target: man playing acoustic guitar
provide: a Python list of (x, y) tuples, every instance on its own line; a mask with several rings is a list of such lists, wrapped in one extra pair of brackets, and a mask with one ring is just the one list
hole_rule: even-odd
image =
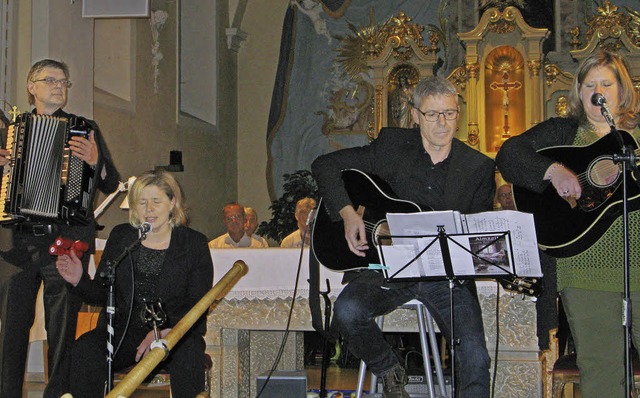
[[(354, 258), (344, 258), (344, 263), (355, 262), (375, 250), (361, 213), (356, 211), (357, 204), (351, 199), (342, 177), (342, 170), (355, 169), (379, 177), (387, 183), (397, 199), (427, 206), (435, 210), (456, 210), (466, 214), (492, 210), (495, 190), (494, 164), (491, 159), (454, 138), (459, 118), (458, 96), (455, 87), (444, 78), (430, 77), (421, 81), (414, 89), (412, 118), (419, 127), (412, 129), (390, 128), (382, 129), (377, 139), (367, 146), (341, 150), (318, 157), (312, 164), (312, 170), (322, 197), (324, 209), (333, 221), (344, 225), (344, 235), (349, 252)], [(383, 379), (385, 398), (405, 398), (410, 396), (405, 389), (407, 378), (405, 371), (375, 322), (377, 316), (388, 313), (412, 299), (418, 299), (426, 305), (442, 331), (450, 338), (450, 319), (449, 284), (446, 280), (396, 284), (386, 282), (383, 274), (375, 270), (363, 268), (345, 273), (345, 281), (349, 282), (335, 302), (332, 328), (340, 333), (353, 353), (364, 361), (373, 373)], [(453, 289), (456, 348), (456, 387), (460, 397), (489, 397), (489, 358), (486, 347), (480, 308), (473, 280), (455, 284)], [(328, 237), (342, 241), (335, 244), (345, 243), (341, 237)], [(347, 263), (344, 269), (353, 269)]]

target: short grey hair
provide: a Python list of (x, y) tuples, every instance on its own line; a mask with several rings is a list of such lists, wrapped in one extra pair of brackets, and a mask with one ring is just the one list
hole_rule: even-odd
[(423, 79), (415, 86), (413, 96), (414, 106), (418, 107), (424, 97), (441, 95), (450, 96), (454, 96), (457, 104), (458, 100), (458, 94), (454, 85), (448, 80), (442, 77), (436, 76), (431, 76)]

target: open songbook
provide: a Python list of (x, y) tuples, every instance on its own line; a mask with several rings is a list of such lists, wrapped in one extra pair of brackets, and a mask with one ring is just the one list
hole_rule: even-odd
[[(435, 211), (412, 213), (387, 213), (387, 220), (390, 234), (386, 236), (379, 235), (377, 247), (384, 271), (388, 280), (412, 280), (436, 278), (445, 278), (453, 276), (458, 279), (508, 276), (531, 277), (542, 277), (538, 248), (533, 218), (533, 214), (504, 210), (469, 214), (462, 214), (456, 211)], [(447, 257), (450, 258), (451, 269), (447, 270)], [(439, 235), (439, 226), (443, 233)]]

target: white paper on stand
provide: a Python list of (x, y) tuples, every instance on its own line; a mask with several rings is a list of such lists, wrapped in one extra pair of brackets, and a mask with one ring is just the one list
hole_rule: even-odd
[[(396, 278), (414, 278), (447, 276), (438, 239), (438, 226), (443, 226), (445, 232), (449, 237), (447, 241), (454, 273), (457, 276), (475, 276), (516, 275), (524, 277), (541, 277), (542, 274), (532, 214), (506, 210), (463, 215), (456, 211), (440, 211), (413, 213), (388, 213), (387, 219), (393, 244), (389, 246), (378, 246), (381, 260), (388, 269), (388, 276)], [(477, 255), (472, 255), (467, 250)]]

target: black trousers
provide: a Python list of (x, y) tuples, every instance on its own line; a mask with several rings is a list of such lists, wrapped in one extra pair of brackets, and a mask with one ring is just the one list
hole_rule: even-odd
[[(72, 348), (71, 383), (71, 392), (74, 398), (88, 398), (103, 397), (107, 378), (107, 331), (104, 322), (99, 322), (95, 329), (82, 335), (74, 343)], [(205, 383), (204, 363), (205, 343), (203, 337), (197, 333), (191, 332), (186, 334), (174, 348), (166, 359), (159, 364), (159, 368), (167, 369), (170, 374), (172, 396), (176, 398), (192, 398), (204, 391)], [(136, 328), (130, 327), (121, 346), (113, 359), (113, 370), (116, 372), (135, 364), (135, 358), (137, 347), (151, 329), (146, 327), (142, 328)], [(114, 347), (121, 341), (117, 330), (113, 341)]]
[(29, 236), (30, 243), (23, 242), (5, 259), (0, 260), (0, 398), (21, 398), (29, 341), (30, 329), (34, 322), (36, 298), (41, 281), (44, 285), (43, 296), (48, 347), (48, 368), (49, 380), (43, 396), (47, 398), (58, 398), (68, 390), (70, 359), (68, 348), (74, 340), (77, 321), (77, 314), (82, 304), (81, 299), (69, 292), (69, 286), (60, 276), (55, 266), (54, 258), (46, 251), (56, 236), (47, 236), (37, 237)]

